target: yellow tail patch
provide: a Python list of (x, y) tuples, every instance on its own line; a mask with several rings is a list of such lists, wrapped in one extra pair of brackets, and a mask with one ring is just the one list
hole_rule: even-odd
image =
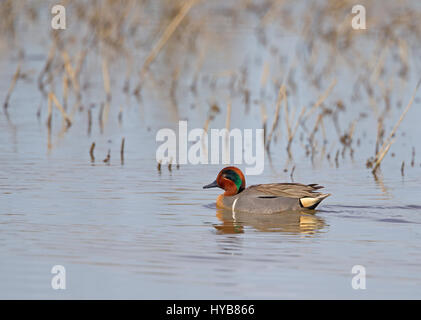
[(306, 208), (311, 207), (321, 201), (321, 199), (317, 198), (310, 198), (306, 197), (308, 198), (301, 198), (300, 201), (302, 206)]
[(319, 195), (319, 196), (314, 198), (310, 197), (300, 198), (300, 202), (303, 207), (306, 208), (311, 208), (315, 206), (321, 202), (324, 199), (329, 196), (331, 195), (329, 194), (322, 194), (324, 195)]

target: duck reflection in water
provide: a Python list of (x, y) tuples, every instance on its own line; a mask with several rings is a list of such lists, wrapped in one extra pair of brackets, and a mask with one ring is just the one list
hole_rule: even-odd
[(313, 235), (323, 229), (326, 225), (325, 221), (321, 218), (315, 215), (316, 210), (287, 211), (277, 214), (260, 214), (238, 213), (224, 209), (216, 209), (216, 217), (223, 223), (213, 225), (219, 234), (229, 234), (244, 233), (246, 228), (250, 227), (258, 231), (265, 232), (277, 232), (293, 234), (309, 235)]

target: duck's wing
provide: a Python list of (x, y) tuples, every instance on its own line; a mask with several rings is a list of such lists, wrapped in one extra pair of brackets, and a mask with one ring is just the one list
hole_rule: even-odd
[(317, 198), (325, 194), (315, 191), (324, 187), (317, 184), (312, 184), (306, 185), (298, 183), (273, 183), (271, 184), (265, 184), (253, 185), (247, 188), (250, 192), (258, 196), (260, 195), (263, 197), (267, 196), (293, 198), (301, 199), (302, 198)]

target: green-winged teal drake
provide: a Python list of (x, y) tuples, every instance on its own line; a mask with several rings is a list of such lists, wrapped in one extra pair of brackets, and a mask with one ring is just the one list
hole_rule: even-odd
[(216, 202), (217, 207), (238, 212), (259, 213), (267, 214), (280, 212), (290, 210), (299, 210), (303, 208), (311, 209), (315, 209), (321, 201), (330, 195), (321, 193), (315, 191), (324, 187), (314, 184), (307, 185), (296, 183), (276, 183), (253, 185), (247, 188), (244, 175), (237, 167), (230, 166), (225, 168), (220, 171), (215, 181), (202, 188), (209, 188), (218, 187), (226, 191), (223, 194), (219, 195)]

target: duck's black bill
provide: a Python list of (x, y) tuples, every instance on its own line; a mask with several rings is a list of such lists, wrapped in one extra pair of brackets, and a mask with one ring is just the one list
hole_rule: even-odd
[(215, 181), (207, 185), (203, 186), (204, 189), (211, 188), (219, 187), (218, 186), (216, 179)]

